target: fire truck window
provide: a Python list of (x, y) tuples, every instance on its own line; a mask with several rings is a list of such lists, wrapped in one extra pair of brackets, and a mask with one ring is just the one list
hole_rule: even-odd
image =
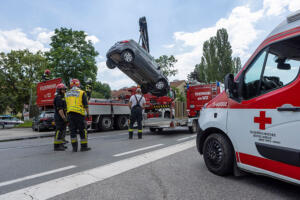
[[(265, 93), (266, 92), (283, 86), (288, 84), (294, 80), (297, 76), (299, 71), (300, 61), (293, 59), (283, 58), (279, 59), (277, 58), (279, 57), (272, 53), (269, 53), (268, 56), (264, 72), (262, 79), (261, 88), (261, 93)], [(292, 67), (289, 69), (279, 69), (277, 68), (278, 64), (278, 62), (281, 62), (285, 64), (288, 64)]]
[(257, 96), (257, 95), (259, 91), (259, 84), (263, 67), (266, 54), (265, 50), (264, 52), (259, 55), (252, 63), (247, 70), (245, 74), (244, 83), (243, 97), (246, 99), (253, 98), (251, 97)]

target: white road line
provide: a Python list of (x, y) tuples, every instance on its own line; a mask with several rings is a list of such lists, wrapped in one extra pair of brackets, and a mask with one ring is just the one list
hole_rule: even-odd
[(6, 194), (0, 195), (0, 200), (17, 200), (15, 199), (29, 200), (33, 199), (38, 200), (42, 200), (51, 198), (65, 193), (106, 179), (120, 174), (155, 161), (166, 157), (182, 151), (186, 150), (195, 146), (195, 141), (189, 141), (167, 147), (126, 159), (92, 169), (70, 175), (25, 188), (11, 192)]
[(153, 148), (160, 147), (158, 146), (162, 146), (165, 144), (158, 144), (156, 145), (149, 146), (147, 147), (141, 148), (126, 152), (118, 154), (112, 155), (115, 157), (117, 157), (133, 153), (141, 151), (146, 150)]
[(175, 141), (181, 141), (189, 139), (196, 137), (196, 135), (191, 136), (178, 139)]
[(48, 175), (59, 172), (71, 169), (77, 167), (74, 165), (70, 165), (72, 166), (68, 166), (66, 167), (60, 168), (53, 170), (44, 172), (37, 174), (24, 177), (8, 181), (7, 181), (0, 183), (0, 187), (12, 184), (23, 181), (36, 178), (39, 177)]

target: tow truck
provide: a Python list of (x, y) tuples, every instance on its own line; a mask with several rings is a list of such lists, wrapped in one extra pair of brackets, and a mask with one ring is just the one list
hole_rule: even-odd
[(299, 129), (300, 125), (300, 103), (299, 99), (300, 83), (299, 71), (300, 65), (300, 10), (288, 16), (280, 23), (258, 47), (239, 73), (235, 77), (231, 74), (226, 75), (225, 80), (225, 91), (216, 97), (211, 101), (201, 110), (199, 120), (199, 131), (197, 135), (197, 148), (200, 154), (202, 154), (206, 165), (209, 171), (222, 176), (233, 173), (238, 174), (242, 171), (252, 172), (252, 173), (269, 176), (296, 184), (300, 184), (300, 147), (299, 143), (300, 139)]

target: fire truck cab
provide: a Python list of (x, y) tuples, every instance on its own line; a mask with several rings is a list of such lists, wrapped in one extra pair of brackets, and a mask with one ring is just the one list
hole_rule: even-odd
[(288, 17), (272, 31), (270, 35), (265, 39), (246, 63), (241, 71), (234, 78), (232, 74), (228, 74), (225, 78), (225, 91), (208, 103), (201, 111), (199, 119), (199, 131), (197, 137), (197, 150), (203, 155), (206, 166), (212, 172), (219, 175), (226, 175), (232, 173), (234, 169), (239, 169), (250, 172), (269, 176), (293, 183), (300, 184), (300, 92), (300, 78), (299, 74), (300, 60), (300, 10)]

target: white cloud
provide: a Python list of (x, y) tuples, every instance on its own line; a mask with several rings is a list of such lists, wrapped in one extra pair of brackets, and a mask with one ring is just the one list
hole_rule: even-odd
[(300, 0), (264, 0), (262, 8), (253, 12), (250, 8), (250, 5), (246, 5), (235, 7), (227, 17), (219, 19), (216, 24), (210, 27), (203, 28), (198, 31), (192, 32), (174, 32), (174, 38), (176, 47), (185, 49), (184, 53), (179, 53), (180, 51), (175, 52), (175, 56), (178, 61), (175, 66), (179, 72), (176, 78), (182, 79), (186, 79), (187, 75), (194, 69), (195, 64), (200, 63), (202, 52), (202, 47), (204, 42), (216, 34), (217, 29), (226, 28), (228, 32), (230, 42), (232, 46), (234, 56), (240, 56), (243, 62), (252, 54), (253, 49), (249, 48), (253, 43), (257, 41), (264, 31), (257, 28), (257, 24), (261, 23), (264, 20), (268, 20), (263, 16), (277, 16), (283, 14), (288, 11), (300, 10)]
[(113, 69), (108, 69), (105, 62), (100, 62), (97, 64), (98, 68), (97, 79), (98, 81), (103, 82), (109, 84), (112, 90), (121, 89), (119, 88), (128, 87), (137, 84), (133, 82), (133, 81), (117, 68)]
[(87, 42), (89, 40), (94, 44), (98, 43), (100, 41), (96, 36), (92, 35), (89, 36), (89, 34), (86, 38)]
[(37, 52), (39, 50), (45, 51), (47, 49), (43, 43), (41, 41), (30, 39), (27, 34), (26, 34), (20, 29), (16, 29), (12, 30), (9, 30), (5, 31), (0, 30), (0, 51), (2, 51), (7, 52), (11, 50), (28, 49), (33, 52)]
[(164, 48), (170, 49), (174, 47), (176, 45), (174, 44), (170, 44), (168, 45), (163, 45)]

